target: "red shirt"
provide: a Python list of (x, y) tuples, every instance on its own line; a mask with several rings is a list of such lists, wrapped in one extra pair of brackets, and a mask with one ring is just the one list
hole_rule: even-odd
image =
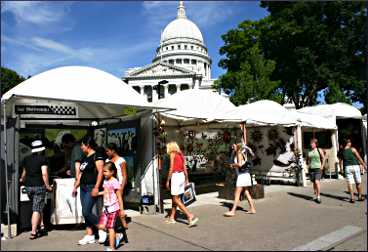
[(182, 153), (180, 153), (174, 152), (175, 155), (174, 158), (173, 172), (183, 172), (184, 170), (184, 157)]

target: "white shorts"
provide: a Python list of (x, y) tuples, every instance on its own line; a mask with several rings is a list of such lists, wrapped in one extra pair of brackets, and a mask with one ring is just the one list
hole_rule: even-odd
[(184, 172), (179, 172), (181, 173), (172, 173), (171, 182), (171, 195), (179, 195), (184, 193), (185, 189), (185, 176)]
[(353, 184), (356, 183), (360, 184), (361, 182), (360, 166), (358, 165), (353, 165), (349, 166), (346, 166), (345, 169), (345, 173), (346, 179), (349, 184)]
[(252, 186), (252, 184), (251, 177), (249, 173), (240, 173), (237, 177), (236, 183), (236, 187), (248, 187)]

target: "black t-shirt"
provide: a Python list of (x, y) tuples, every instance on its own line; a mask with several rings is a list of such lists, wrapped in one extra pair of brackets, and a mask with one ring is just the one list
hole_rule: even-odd
[(98, 173), (96, 168), (96, 164), (95, 162), (99, 160), (105, 160), (105, 158), (102, 154), (101, 152), (95, 152), (94, 154), (82, 158), (80, 166), (81, 176), (80, 184), (83, 185), (88, 185), (95, 184), (97, 180), (97, 177)]
[(45, 166), (44, 165), (48, 166), (47, 158), (43, 155), (31, 154), (33, 155), (28, 156), (24, 159), (22, 163), (22, 167), (24, 167), (26, 171), (25, 184), (25, 186), (43, 186), (44, 184), (42, 177), (42, 171), (41, 166)]

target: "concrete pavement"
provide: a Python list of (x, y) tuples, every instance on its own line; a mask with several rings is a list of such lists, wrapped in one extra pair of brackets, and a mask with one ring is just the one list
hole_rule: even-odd
[[(268, 186), (265, 190), (265, 199), (256, 200), (257, 215), (246, 214), (244, 209), (238, 209), (236, 217), (222, 217), (232, 202), (216, 198), (216, 193), (200, 195), (198, 201), (192, 205), (189, 209), (201, 219), (197, 227), (188, 228), (185, 219), (175, 224), (165, 224), (164, 215), (142, 216), (133, 217), (128, 229), (129, 243), (119, 248), (119, 250), (254, 250), (291, 250), (315, 241), (322, 237), (337, 231), (345, 232), (345, 227), (352, 226), (361, 231), (353, 237), (346, 233), (347, 240), (342, 240), (334, 244), (323, 241), (320, 249), (345, 250), (367, 250), (367, 201), (349, 204), (345, 181), (341, 180), (323, 180), (322, 185), (322, 204), (317, 204), (311, 200), (312, 192), (311, 186), (304, 188), (288, 186)], [(2, 250), (103, 250), (104, 246), (95, 244), (83, 246), (76, 245), (77, 241), (84, 235), (82, 230), (73, 231), (69, 230), (53, 230), (47, 236), (34, 241), (28, 240), (29, 232), (23, 234), (11, 240), (2, 241)], [(247, 202), (243, 201), (240, 205), (248, 210)], [(170, 208), (170, 204), (165, 204), (165, 208)], [(364, 185), (366, 182), (366, 176), (364, 176)]]

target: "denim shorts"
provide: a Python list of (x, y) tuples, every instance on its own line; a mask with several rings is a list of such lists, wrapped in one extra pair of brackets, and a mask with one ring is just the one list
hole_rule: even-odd
[(321, 169), (310, 169), (309, 171), (310, 179), (313, 183), (314, 182), (317, 180), (321, 180), (322, 174)]
[(355, 183), (359, 184), (363, 181), (361, 181), (360, 166), (358, 165), (350, 165), (345, 167), (345, 175), (346, 179), (349, 184), (353, 184)]

